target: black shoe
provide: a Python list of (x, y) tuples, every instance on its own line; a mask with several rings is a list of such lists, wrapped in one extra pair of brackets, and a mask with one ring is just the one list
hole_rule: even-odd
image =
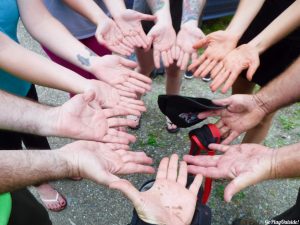
[(192, 72), (188, 71), (186, 71), (184, 75), (184, 78), (189, 79), (193, 79), (194, 77)]
[(201, 79), (205, 82), (208, 82), (212, 80), (212, 79), (209, 73), (208, 75)]

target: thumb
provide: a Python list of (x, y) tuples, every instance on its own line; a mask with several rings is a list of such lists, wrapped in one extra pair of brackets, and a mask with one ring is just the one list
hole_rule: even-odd
[(121, 64), (126, 67), (130, 67), (128, 68), (133, 69), (137, 67), (137, 63), (131, 60), (123, 58), (122, 56), (120, 59)]
[(212, 100), (213, 103), (219, 106), (223, 106), (225, 107), (231, 104), (232, 102), (232, 101), (231, 97), (227, 97), (229, 98), (219, 99)]
[(208, 38), (206, 37), (201, 39), (193, 45), (193, 49), (194, 47), (196, 49), (205, 47), (208, 43)]
[(157, 17), (153, 15), (145, 14), (138, 12), (135, 13), (138, 15), (138, 16), (140, 20), (154, 21), (158, 18)]
[(259, 66), (260, 62), (259, 64), (259, 61), (254, 61), (254, 62), (250, 64), (249, 68), (248, 68), (246, 76), (249, 81), (251, 81), (253, 77), (254, 74)]
[(156, 29), (156, 27), (154, 25), (147, 35), (150, 39), (151, 37), (151, 39), (153, 43), (154, 39), (158, 37), (159, 35), (159, 29)]
[(140, 199), (140, 193), (129, 181), (122, 179), (121, 180), (114, 182), (112, 182), (109, 186), (109, 188), (113, 189), (118, 190), (124, 194), (133, 204), (135, 206), (139, 205), (141, 200)]
[(95, 96), (95, 92), (90, 90), (91, 91), (87, 91), (87, 92), (83, 94), (83, 98), (85, 102), (89, 103), (94, 100), (96, 95)]
[(255, 175), (251, 175), (250, 173), (245, 173), (240, 175), (230, 182), (226, 187), (224, 191), (224, 199), (226, 202), (230, 202), (232, 198), (235, 194), (239, 192), (245, 188), (256, 183), (255, 181), (256, 179)]

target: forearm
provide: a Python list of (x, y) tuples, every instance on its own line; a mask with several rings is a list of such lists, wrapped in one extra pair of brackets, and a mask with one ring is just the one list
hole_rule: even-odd
[(51, 150), (53, 151), (39, 150), (26, 150), (28, 151), (12, 150), (7, 151), (3, 149), (0, 153), (0, 193), (11, 191), (34, 184), (44, 182), (44, 181), (60, 179), (71, 176), (70, 167), (66, 158), (62, 152)]
[(97, 25), (107, 18), (107, 16), (97, 4), (92, 0), (63, 0), (67, 5), (77, 12), (83, 16), (87, 18), (96, 25)]
[(282, 13), (268, 26), (257, 36), (251, 41), (248, 43), (256, 48), (257, 48), (258, 52), (261, 53), (280, 40), (286, 36), (300, 25), (300, 10), (299, 12), (300, 4), (300, 0), (296, 1)]
[(49, 49), (57, 55), (69, 62), (89, 72), (92, 72), (93, 59), (94, 60), (97, 58), (95, 53), (88, 48), (71, 35), (71, 33), (57, 20), (51, 15), (40, 0), (34, 0), (30, 1), (22, 0), (18, 0), (21, 18), (25, 26), (31, 35), (40, 43)]
[(296, 143), (298, 144), (295, 144), (283, 147), (276, 150), (273, 162), (273, 166), (272, 167), (273, 169), (272, 178), (276, 179), (281, 178), (291, 178), (300, 177), (300, 143)]
[(246, 30), (250, 24), (261, 8), (265, 0), (257, 0), (253, 1), (245, 0), (240, 0), (240, 2), (236, 12), (233, 18), (228, 26), (226, 30), (227, 31), (238, 36), (240, 38)]
[(0, 115), (0, 128), (6, 130), (18, 131), (20, 132), (29, 133), (46, 136), (55, 135), (56, 131), (55, 122), (58, 116), (58, 112), (57, 108), (44, 105), (19, 97), (9, 94), (3, 91), (0, 91), (0, 104), (1, 108)]
[(107, 0), (103, 0), (106, 6), (114, 19), (117, 19), (124, 10), (126, 10), (126, 6), (124, 2), (124, 0), (113, 0), (115, 1)]
[(200, 16), (201, 15), (206, 2), (206, 0), (184, 0), (183, 2), (182, 13), (181, 26), (187, 23), (188, 23), (196, 27), (198, 27), (199, 20)]
[(157, 21), (155, 22), (163, 22), (172, 23), (172, 21), (170, 11), (170, 5), (169, 0), (147, 0), (147, 2), (154, 16), (155, 15), (157, 17)]
[(254, 95), (255, 98), (264, 111), (268, 114), (273, 112), (281, 108), (289, 105), (299, 101), (300, 97), (300, 56), (292, 65), (276, 78), (270, 82), (267, 86), (263, 87), (258, 93)]
[(65, 68), (57, 64), (52, 62), (44, 57), (39, 55), (24, 48), (8, 38), (5, 34), (0, 33), (0, 67), (4, 70), (20, 78), (31, 82), (40, 85), (58, 89), (73, 93), (84, 93), (84, 85), (88, 81), (72, 71)]

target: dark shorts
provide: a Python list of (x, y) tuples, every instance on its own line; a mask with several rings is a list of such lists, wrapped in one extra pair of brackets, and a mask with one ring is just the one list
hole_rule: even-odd
[[(282, 73), (300, 54), (300, 27), (293, 32), (285, 38), (276, 44), (271, 47), (260, 56), (260, 65), (253, 77), (253, 82), (262, 86), (266, 85), (270, 81)], [(287, 8), (295, 1), (293, 0), (266, 0), (262, 8), (242, 37), (239, 42), (239, 46), (241, 44), (247, 43), (250, 41), (256, 36)], [(241, 74), (245, 77), (245, 71)]]
[(8, 225), (51, 225), (52, 223), (46, 210), (35, 198), (27, 189), (20, 189), (22, 190), (15, 191), (11, 193), (12, 201), (12, 209), (9, 222)]
[[(175, 29), (176, 33), (178, 33), (180, 29), (182, 14), (182, 6), (183, 0), (170, 0), (170, 9), (173, 27)], [(152, 14), (150, 9), (146, 1), (147, 0), (135, 0), (133, 6), (133, 10), (143, 13), (148, 14)], [(142, 25), (145, 32), (147, 34), (154, 25), (154, 23), (149, 21), (142, 21)]]

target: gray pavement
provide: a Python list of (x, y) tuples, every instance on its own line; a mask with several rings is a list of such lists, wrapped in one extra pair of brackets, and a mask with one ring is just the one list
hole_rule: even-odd
[[(77, 181), (64, 180), (51, 183), (66, 197), (68, 202), (68, 207), (60, 213), (50, 213), (54, 225), (125, 225), (130, 221), (132, 210), (132, 206), (122, 195), (115, 191), (107, 189), (88, 181)], [(234, 218), (241, 217), (253, 218), (260, 221), (261, 224), (265, 224), (265, 220), (270, 218), (282, 212), (294, 204), (300, 183), (298, 179), (291, 179), (279, 181), (270, 181), (248, 188), (235, 197), (231, 203), (225, 203), (222, 197), (224, 188), (226, 181), (219, 181), (215, 182), (209, 205), (212, 209), (213, 215), (213, 225), (225, 225), (230, 224)], [(188, 152), (189, 148), (189, 143), (187, 135), (189, 129), (183, 129), (177, 134), (172, 135), (167, 133), (164, 127), (165, 121), (163, 115), (160, 113), (156, 103), (158, 94), (164, 93), (164, 78), (160, 77), (154, 81), (153, 90), (144, 97), (148, 110), (143, 116), (141, 129), (135, 132), (139, 140), (131, 148), (135, 150), (140, 149), (144, 150), (155, 159), (156, 166), (161, 158), (175, 152), (181, 155)], [(288, 144), (298, 142), (299, 136), (300, 104), (295, 105), (280, 111), (276, 117), (269, 135), (265, 143), (269, 146), (273, 148)], [(196, 80), (182, 80), (182, 95), (198, 96), (210, 98), (221, 98), (222, 94), (212, 94), (209, 89), (206, 83)], [(59, 105), (68, 100), (68, 94), (60, 91), (42, 87), (38, 87), (38, 92), (41, 102), (52, 105)], [(30, 38), (22, 26), (20, 26), (19, 35), (22, 45), (40, 54), (43, 54), (38, 44)], [(126, 177), (138, 187), (152, 176), (137, 175)], [(59, 148), (72, 140), (60, 138), (49, 138), (52, 149)], [(31, 188), (34, 194), (36, 194), (35, 190)], [(210, 119), (211, 122), (215, 120)]]

